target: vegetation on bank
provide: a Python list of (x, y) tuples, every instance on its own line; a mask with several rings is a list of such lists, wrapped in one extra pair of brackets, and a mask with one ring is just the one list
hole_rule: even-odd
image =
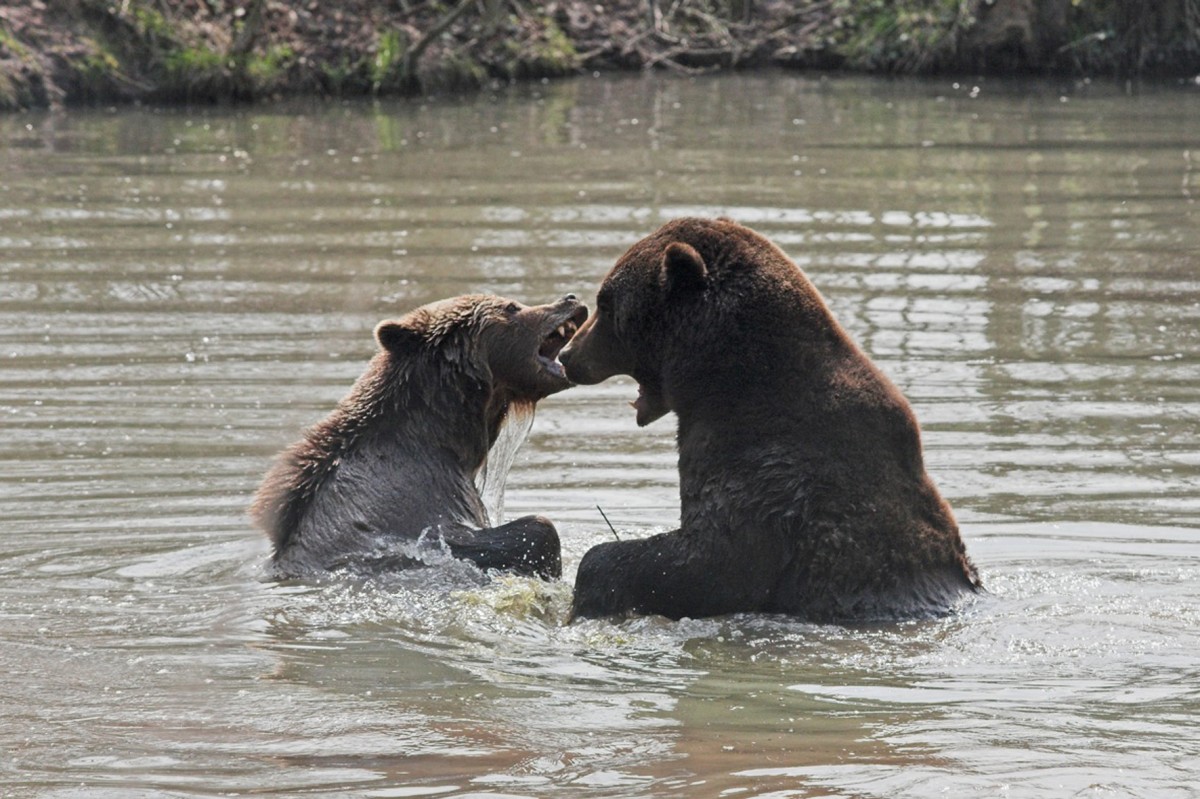
[(598, 4), (593, 0), (413, 0), (320, 2), (316, 0), (34, 0), (0, 7), (0, 109), (137, 100), (153, 102), (237, 101), (296, 94), (352, 95), (409, 94), (483, 85), (489, 81), (567, 75), (585, 71), (658, 68), (693, 71), (770, 65), (911, 74), (938, 72), (1193, 76), (1200, 72), (1200, 0), (620, 0)]

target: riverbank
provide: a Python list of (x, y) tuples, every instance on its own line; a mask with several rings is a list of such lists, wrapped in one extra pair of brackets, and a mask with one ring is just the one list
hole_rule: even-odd
[(1200, 5), (1194, 0), (814, 0), (624, 0), (601, 4), (576, 0), (538, 3), (519, 0), (399, 0), (386, 4), (360, 0), (332, 3), (267, 0), (34, 0), (0, 9), (0, 110), (93, 103), (238, 102), (299, 95), (355, 96), (433, 93), (481, 86), (493, 82), (612, 70), (671, 69), (689, 72), (769, 66), (890, 73), (1057, 74), (1191, 78), (1200, 73)]

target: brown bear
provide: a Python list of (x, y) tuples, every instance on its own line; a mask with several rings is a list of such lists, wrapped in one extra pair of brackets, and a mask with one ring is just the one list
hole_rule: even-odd
[(374, 333), (381, 349), (337, 408), (279, 457), (256, 494), (252, 516), (274, 543), (273, 570), (277, 577), (302, 577), (336, 569), (365, 573), (416, 566), (424, 560), (415, 547), (431, 545), (485, 569), (500, 569), (552, 579), (561, 575), (560, 543), (554, 526), (542, 517), (530, 516), (491, 528), (476, 481), (507, 417), (523, 412), (531, 414), (534, 403), (571, 385), (556, 357), (589, 312), (572, 294), (553, 304), (531, 307), (490, 295), (470, 295), (428, 304), (396, 320), (380, 322)]
[(819, 622), (895, 619), (944, 613), (960, 598), (982, 588), (951, 512), (925, 471), (918, 425), (906, 400), (840, 326), (811, 282), (787, 256), (763, 236), (731, 221), (687, 218), (670, 222), (626, 251), (599, 288), (595, 312), (560, 355), (570, 381), (590, 385), (621, 373), (637, 380), (636, 423), (645, 426), (673, 410), (677, 416), (682, 529), (642, 539), (603, 543), (587, 551), (578, 569), (572, 615), (594, 617), (631, 613), (660, 614), (674, 619), (742, 612), (777, 612)]

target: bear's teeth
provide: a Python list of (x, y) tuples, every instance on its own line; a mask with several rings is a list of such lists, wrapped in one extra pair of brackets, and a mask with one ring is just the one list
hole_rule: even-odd
[(567, 336), (566, 329), (566, 325), (564, 324), (558, 327), (555, 332), (561, 337), (566, 338)]

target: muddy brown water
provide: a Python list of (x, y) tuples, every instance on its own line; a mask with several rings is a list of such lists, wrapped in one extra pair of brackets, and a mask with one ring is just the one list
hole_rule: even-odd
[[(178, 111), (102, 110), (0, 117), (0, 797), (208, 797), (240, 794), (389, 797), (662, 797), (1195, 796), (1200, 756), (1200, 93), (1189, 89), (819, 79), (772, 74), (701, 78), (592, 78), (439, 101)], [(773, 237), (809, 274), (857, 340), (909, 396), (924, 427), (928, 466), (955, 510), (991, 594), (943, 621), (851, 628), (806, 625), (775, 617), (564, 623), (574, 569), (586, 548), (609, 537), (598, 504), (624, 537), (670, 529), (678, 517), (672, 419), (636, 429), (628, 381), (572, 390), (544, 402), (509, 479), (507, 514), (546, 513), (563, 533), (567, 581), (554, 587), (512, 578), (484, 584), (466, 570), (436, 569), (377, 585), (276, 585), (262, 578), (266, 544), (250, 527), (244, 509), (272, 454), (331, 408), (371, 356), (373, 324), (430, 299), (487, 290), (538, 303), (575, 291), (591, 301), (601, 275), (629, 243), (679, 214), (729, 215)]]

